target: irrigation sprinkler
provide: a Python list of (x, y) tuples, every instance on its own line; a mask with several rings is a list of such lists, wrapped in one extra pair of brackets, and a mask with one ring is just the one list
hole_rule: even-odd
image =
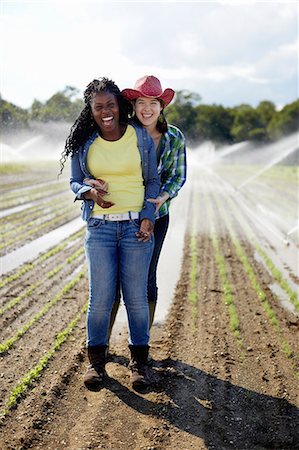
[(247, 179), (237, 187), (238, 190), (242, 189), (245, 186), (265, 172), (275, 165), (297, 150), (299, 148), (296, 146), (294, 147), (290, 147), (286, 149), (283, 153), (276, 158), (275, 158), (268, 164), (253, 175)]

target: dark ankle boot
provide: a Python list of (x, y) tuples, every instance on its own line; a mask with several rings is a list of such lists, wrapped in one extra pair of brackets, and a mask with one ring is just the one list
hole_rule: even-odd
[(88, 367), (87, 371), (84, 376), (84, 383), (86, 387), (90, 389), (94, 389), (98, 388), (102, 384), (105, 374), (106, 355), (107, 345), (101, 346), (95, 346), (87, 348), (88, 356), (90, 363)]
[(131, 359), (128, 367), (131, 371), (131, 377), (130, 377), (133, 388), (137, 388), (144, 387), (148, 386), (150, 384), (149, 369), (147, 362), (149, 350), (149, 345), (142, 345), (136, 346), (130, 345), (129, 347), (131, 355)]

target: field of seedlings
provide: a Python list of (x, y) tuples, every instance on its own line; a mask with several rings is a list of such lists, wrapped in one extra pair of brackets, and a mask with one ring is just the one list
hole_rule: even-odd
[[(57, 180), (58, 164), (10, 165), (1, 167), (0, 251), (2, 270), (0, 290), (0, 449), (56, 449), (163, 450), (168, 449), (251, 450), (274, 449), (288, 450), (299, 448), (299, 367), (298, 230), (294, 232), (298, 218), (298, 167), (293, 165), (275, 165), (257, 177), (261, 166), (236, 164), (202, 164), (196, 154), (189, 153), (188, 181), (171, 208), (172, 227), (181, 213), (185, 215), (184, 248), (180, 274), (167, 316), (163, 322), (156, 322), (151, 332), (151, 354), (153, 358), (153, 386), (145, 393), (134, 392), (129, 384), (127, 336), (126, 328), (115, 331), (110, 347), (107, 378), (100, 392), (87, 391), (81, 382), (88, 363), (85, 352), (85, 323), (88, 295), (88, 283), (83, 249), (84, 227), (53, 245), (30, 257), (30, 247), (27, 261), (10, 271), (5, 271), (5, 265), (17, 249), (77, 218), (80, 213), (80, 202), (74, 203), (66, 173)], [(160, 270), (171, 273), (171, 261)]]

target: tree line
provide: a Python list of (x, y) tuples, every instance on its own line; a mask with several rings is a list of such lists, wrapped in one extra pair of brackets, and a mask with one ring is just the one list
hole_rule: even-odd
[[(199, 94), (185, 90), (176, 91), (175, 101), (164, 111), (168, 122), (176, 125), (183, 131), (190, 147), (194, 147), (204, 141), (209, 140), (217, 144), (235, 143), (247, 140), (259, 142), (269, 142), (298, 130), (299, 118), (299, 99), (284, 106), (281, 110), (277, 110), (274, 103), (266, 100), (261, 102), (255, 108), (247, 104), (243, 104), (233, 107), (226, 107), (216, 104), (209, 105), (201, 103), (201, 98)], [(23, 109), (5, 100), (0, 97), (0, 131), (5, 132), (13, 132), (23, 129), (30, 129), (33, 122), (63, 122), (74, 123), (84, 105), (83, 100), (76, 98), (79, 91), (71, 86), (66, 86), (64, 90), (56, 93), (45, 102), (41, 102), (35, 99), (29, 109)]]

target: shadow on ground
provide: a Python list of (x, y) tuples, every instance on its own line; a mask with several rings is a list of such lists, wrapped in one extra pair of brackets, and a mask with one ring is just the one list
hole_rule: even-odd
[[(155, 361), (153, 365), (153, 382), (152, 391), (165, 393), (169, 399), (168, 403), (155, 403), (138, 394), (133, 392), (113, 378), (109, 378), (105, 387), (115, 394), (122, 401), (141, 414), (156, 416), (167, 421), (175, 427), (202, 439), (208, 449), (259, 449), (282, 449), (287, 450), (299, 448), (299, 409), (286, 400), (265, 395), (241, 387), (213, 376), (185, 363), (168, 358), (160, 361)], [(127, 366), (128, 362), (126, 358), (112, 355), (110, 361)]]

